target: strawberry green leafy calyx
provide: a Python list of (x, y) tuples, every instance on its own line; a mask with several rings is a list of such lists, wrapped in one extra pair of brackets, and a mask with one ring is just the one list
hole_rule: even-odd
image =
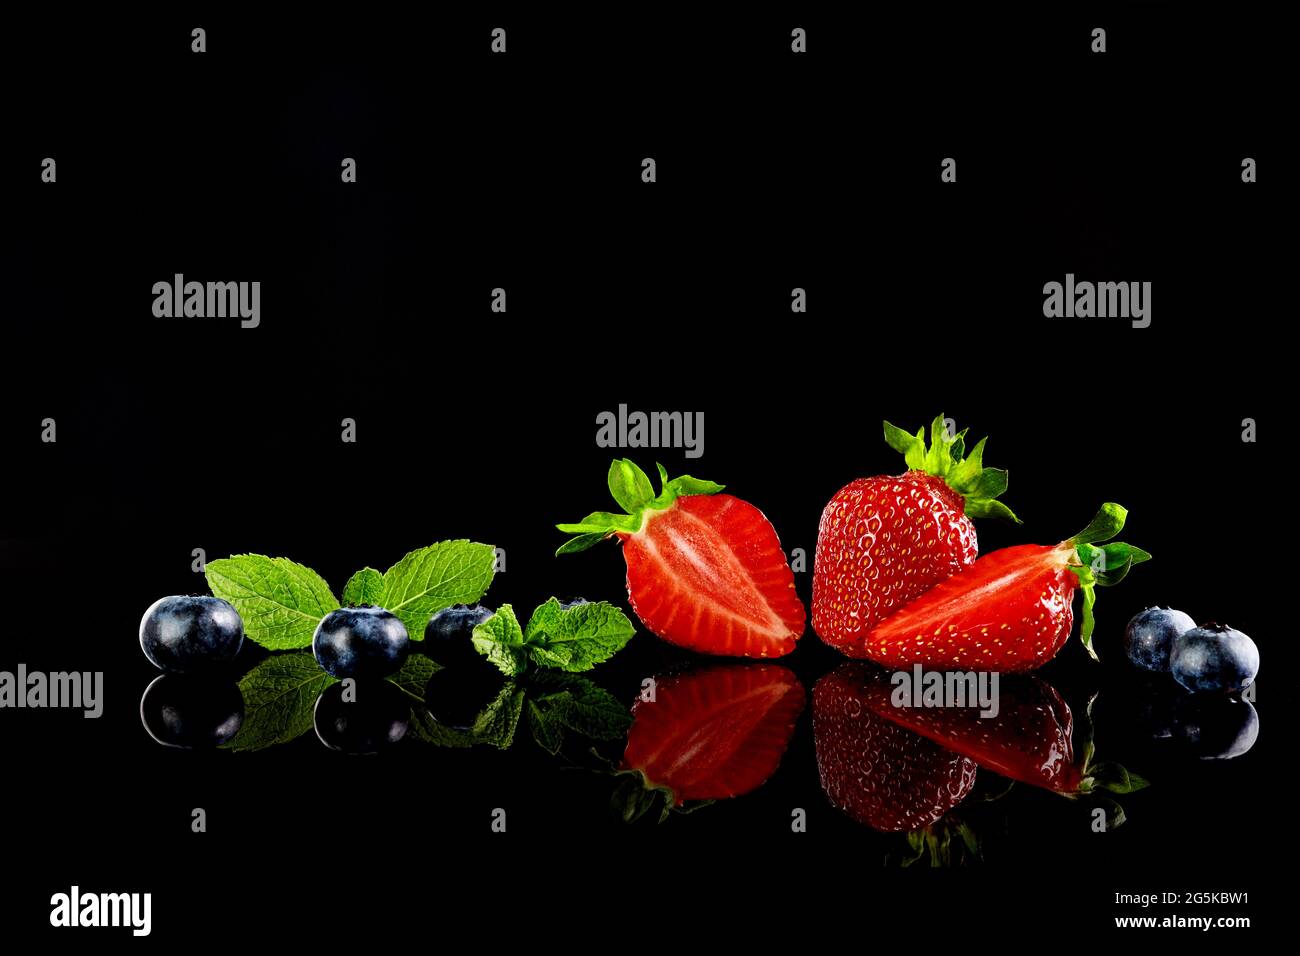
[(1116, 503), (1108, 502), (1103, 504), (1091, 523), (1081, 532), (1065, 542), (1065, 546), (1073, 549), (1077, 564), (1072, 560), (1067, 567), (1079, 578), (1079, 588), (1082, 593), (1082, 618), (1080, 630), (1081, 639), (1090, 656), (1097, 660), (1097, 655), (1091, 644), (1094, 625), (1095, 586), (1113, 586), (1122, 581), (1133, 565), (1149, 560), (1152, 556), (1141, 548), (1110, 540), (1123, 529), (1127, 516), (1127, 510)]
[(972, 518), (997, 517), (1021, 523), (1019, 518), (1004, 504), (996, 499), (1004, 493), (1008, 485), (1007, 470), (983, 467), (982, 457), (987, 438), (981, 439), (967, 454), (965, 448), (966, 429), (950, 436), (945, 417), (941, 414), (932, 422), (930, 443), (927, 449), (924, 426), (914, 436), (887, 421), (883, 422), (885, 441), (894, 449), (902, 454), (909, 469), (922, 472), (941, 479), (965, 500), (964, 513)]
[(608, 485), (612, 496), (625, 513), (593, 512), (579, 522), (556, 525), (560, 531), (575, 535), (557, 550), (557, 555), (584, 551), (614, 534), (635, 534), (642, 529), (645, 512), (668, 509), (678, 498), (696, 495), (713, 495), (723, 491), (723, 485), (685, 475), (669, 480), (664, 466), (657, 464), (661, 489), (656, 496), (650, 479), (641, 468), (628, 459), (617, 459), (612, 462), (608, 475)]

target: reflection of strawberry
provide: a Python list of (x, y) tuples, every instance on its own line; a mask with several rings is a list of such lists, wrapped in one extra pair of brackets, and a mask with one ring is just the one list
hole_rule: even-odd
[(1083, 776), (1074, 759), (1071, 709), (1050, 684), (1030, 675), (1000, 677), (995, 717), (983, 717), (978, 706), (950, 707), (917, 707), (895, 706), (892, 699), (895, 689), (889, 674), (859, 662), (850, 662), (835, 672), (857, 681), (864, 706), (884, 718), (976, 762), (980, 766), (1014, 780), (1062, 792), (1076, 792)]
[(940, 583), (877, 625), (866, 638), (863, 654), (891, 668), (916, 664), (939, 668), (1021, 671), (1036, 668), (1050, 660), (1067, 640), (1073, 624), (1072, 600), (1075, 590), (1083, 591), (1081, 638), (1092, 656), (1094, 586), (1119, 583), (1132, 565), (1151, 558), (1147, 552), (1118, 541), (1099, 547), (1093, 543), (1107, 541), (1122, 529), (1127, 513), (1120, 505), (1106, 503), (1085, 531), (1056, 546), (1020, 545), (985, 554), (966, 570)]
[(902, 475), (857, 479), (836, 493), (822, 513), (816, 552), (812, 600), (812, 625), (823, 641), (851, 656), (863, 657), (863, 640), (875, 624), (934, 585), (973, 563), (978, 553), (976, 532), (970, 517), (997, 516), (1019, 520), (997, 498), (1007, 487), (1006, 471), (982, 467), (983, 439), (965, 456), (965, 430), (950, 437), (942, 415), (932, 424), (930, 449), (926, 449), (923, 428), (914, 436), (884, 422), (886, 442), (904, 455), (909, 470)]
[(822, 787), (831, 803), (855, 820), (885, 832), (911, 831), (932, 826), (966, 797), (975, 783), (976, 763), (968, 757), (954, 753), (878, 714), (874, 702), (873, 672), (868, 665), (849, 663), (818, 680), (813, 692), (814, 740)]
[[(734, 797), (755, 790), (777, 770), (805, 703), (804, 689), (792, 671), (776, 664), (722, 664), (655, 679), (653, 700), (638, 699), (633, 707), (633, 722), (620, 769), (633, 772), (638, 798), (663, 791), (669, 807), (689, 801)], [(634, 816), (645, 809), (644, 804), (626, 816)], [(627, 808), (637, 804), (623, 795)]]
[(791, 653), (806, 624), (805, 609), (796, 594), (793, 575), (773, 527), (761, 511), (741, 499), (719, 493), (723, 486), (685, 476), (670, 481), (660, 465), (661, 493), (655, 497), (649, 478), (632, 461), (614, 461), (608, 477), (610, 491), (627, 514), (595, 512), (576, 524), (559, 524), (558, 529), (578, 535), (559, 549), (558, 554), (583, 550), (612, 535), (622, 540), (630, 604), (647, 628), (666, 640), (704, 653), (771, 658)]

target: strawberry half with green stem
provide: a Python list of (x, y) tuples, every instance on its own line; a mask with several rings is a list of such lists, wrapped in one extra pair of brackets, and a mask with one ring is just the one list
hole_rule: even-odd
[(816, 551), (812, 598), (812, 625), (822, 641), (851, 656), (864, 657), (863, 640), (877, 623), (930, 588), (975, 562), (979, 550), (973, 517), (999, 517), (1020, 521), (998, 498), (1008, 486), (1005, 470), (984, 467), (982, 458), (987, 439), (981, 439), (966, 455), (965, 430), (952, 434), (947, 420), (940, 414), (932, 424), (928, 450), (923, 427), (914, 436), (884, 421), (885, 440), (904, 456), (909, 471), (899, 476), (878, 476), (856, 480), (838, 491), (822, 512)]
[(1075, 591), (1082, 591), (1081, 639), (1090, 656), (1097, 657), (1090, 643), (1094, 627), (1095, 587), (1118, 584), (1133, 565), (1150, 559), (1148, 552), (1122, 542), (1106, 543), (1123, 528), (1128, 511), (1116, 503), (1105, 503), (1085, 530), (1057, 545), (1019, 545), (986, 554), (961, 573), (944, 580), (876, 626), (864, 640), (864, 655), (888, 667), (903, 667), (918, 664), (934, 668), (1024, 671), (1042, 666), (1056, 654), (1068, 638), (1073, 626), (1072, 601)]
[(806, 612), (796, 593), (793, 574), (772, 524), (758, 508), (734, 496), (722, 494), (723, 485), (686, 476), (669, 480), (663, 465), (657, 465), (662, 488), (657, 496), (646, 473), (629, 460), (614, 460), (608, 475), (609, 490), (626, 513), (594, 512), (578, 523), (557, 525), (559, 530), (577, 535), (559, 549), (556, 555), (582, 551), (611, 536), (620, 539), (627, 568), (627, 585), (631, 607), (650, 631), (674, 644), (709, 654), (774, 658), (792, 652), (806, 625)]

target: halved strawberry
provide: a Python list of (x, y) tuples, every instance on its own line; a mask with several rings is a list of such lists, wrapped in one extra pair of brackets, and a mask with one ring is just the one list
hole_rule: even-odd
[(1114, 585), (1124, 578), (1131, 566), (1151, 558), (1144, 550), (1116, 541), (1098, 548), (1095, 543), (1107, 541), (1122, 529), (1128, 512), (1116, 503), (1105, 503), (1085, 531), (1055, 546), (1020, 545), (985, 554), (966, 570), (943, 581), (877, 625), (864, 640), (864, 655), (888, 667), (903, 667), (917, 664), (937, 668), (1022, 671), (1040, 667), (1053, 657), (1069, 637), (1073, 623), (1072, 600), (1075, 590), (1083, 591), (1081, 638), (1090, 655), (1096, 658), (1091, 642), (1096, 585)]
[(660, 793), (665, 797), (665, 810), (693, 801), (729, 798), (748, 793), (762, 785), (777, 769), (805, 704), (804, 688), (792, 671), (777, 664), (716, 664), (655, 679), (653, 699), (639, 698), (633, 706), (633, 720), (620, 770), (631, 778), (616, 797), (622, 815), (628, 819), (641, 815)]
[(914, 436), (885, 421), (885, 439), (891, 447), (904, 454), (909, 470), (900, 476), (877, 476), (855, 480), (836, 493), (822, 512), (816, 551), (812, 597), (812, 625), (821, 640), (850, 656), (864, 657), (863, 639), (877, 623), (931, 587), (975, 562), (979, 548), (972, 517), (996, 516), (1019, 521), (997, 498), (1007, 488), (1007, 472), (983, 466), (984, 438), (965, 454), (965, 430), (950, 435), (950, 425), (941, 414), (932, 424), (930, 445), (927, 450), (923, 427)]
[(583, 550), (610, 536), (617, 536), (623, 545), (630, 605), (649, 630), (668, 641), (703, 653), (755, 657), (775, 657), (790, 653), (805, 629), (806, 612), (796, 593), (793, 574), (773, 526), (758, 508), (740, 499), (720, 493), (724, 486), (686, 476), (669, 480), (663, 466), (658, 466), (662, 489), (657, 497), (646, 474), (629, 460), (615, 460), (607, 476), (611, 493), (627, 514), (596, 512), (577, 523), (556, 525), (560, 530), (577, 535), (556, 551), (558, 555)]
[(883, 832), (905, 832), (931, 827), (966, 798), (976, 781), (976, 761), (946, 748), (902, 726), (880, 712), (875, 670), (862, 662), (849, 662), (821, 678), (813, 689), (813, 719), (814, 743), (822, 788), (830, 802), (853, 819)]

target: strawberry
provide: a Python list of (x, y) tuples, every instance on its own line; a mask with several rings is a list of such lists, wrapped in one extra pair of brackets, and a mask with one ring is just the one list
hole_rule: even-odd
[(891, 719), (888, 693), (884, 694), (885, 716), (880, 711), (876, 672), (868, 665), (851, 661), (820, 679), (813, 689), (813, 733), (821, 784), (830, 802), (856, 821), (886, 832), (906, 832), (930, 827), (966, 798), (975, 782), (977, 763), (899, 725)]
[(816, 551), (812, 598), (812, 625), (821, 640), (851, 656), (864, 657), (864, 638), (877, 623), (936, 584), (975, 562), (978, 553), (977, 536), (971, 517), (997, 516), (1019, 521), (997, 498), (1007, 487), (1007, 472), (982, 466), (985, 438), (965, 455), (965, 431), (951, 435), (943, 415), (932, 423), (930, 447), (927, 451), (923, 427), (914, 436), (884, 421), (885, 441), (904, 455), (909, 470), (901, 476), (878, 476), (856, 480), (838, 491), (822, 512)]
[(1052, 658), (1067, 640), (1073, 625), (1072, 599), (1076, 590), (1083, 592), (1081, 638), (1090, 655), (1096, 658), (1091, 642), (1096, 585), (1114, 585), (1124, 578), (1131, 566), (1151, 558), (1144, 550), (1117, 541), (1097, 548), (1096, 543), (1109, 540), (1122, 529), (1128, 512), (1117, 504), (1105, 503), (1085, 531), (1055, 546), (1023, 545), (1002, 549), (980, 557), (969, 568), (937, 585), (874, 627), (863, 643), (864, 654), (889, 668), (919, 664), (935, 668), (1023, 671), (1039, 667)]
[(685, 476), (669, 480), (662, 465), (658, 466), (662, 489), (657, 497), (646, 474), (629, 460), (615, 460), (608, 474), (609, 489), (626, 514), (595, 512), (577, 523), (556, 525), (562, 531), (577, 534), (557, 551), (557, 555), (584, 550), (612, 535), (620, 539), (627, 568), (627, 585), (631, 607), (649, 630), (668, 641), (703, 653), (753, 657), (775, 657), (791, 653), (804, 630), (807, 614), (795, 591), (794, 577), (774, 528), (758, 508), (734, 496), (721, 494), (722, 485)]
[(777, 770), (805, 703), (804, 688), (792, 671), (778, 664), (719, 664), (656, 679), (653, 699), (639, 698), (633, 706), (633, 722), (620, 769), (628, 781), (615, 795), (625, 819), (635, 819), (661, 794), (665, 797), (664, 811), (689, 802), (734, 797), (756, 790)]

